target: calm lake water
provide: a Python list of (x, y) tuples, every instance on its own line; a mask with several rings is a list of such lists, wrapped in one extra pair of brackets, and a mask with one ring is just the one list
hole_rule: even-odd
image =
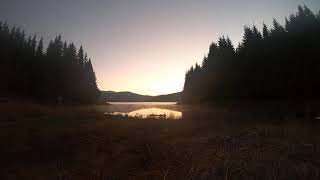
[(174, 105), (178, 102), (110, 102), (111, 105), (152, 105), (150, 106), (155, 105)]
[(145, 119), (148, 118), (171, 119), (181, 119), (182, 117), (182, 112), (178, 110), (176, 103), (177, 102), (110, 102), (105, 113), (107, 115), (124, 116), (133, 117), (137, 117)]

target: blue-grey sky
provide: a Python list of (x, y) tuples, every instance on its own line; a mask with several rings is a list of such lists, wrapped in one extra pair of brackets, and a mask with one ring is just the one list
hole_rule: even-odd
[(98, 81), (98, 85), (101, 90), (132, 91), (138, 93), (155, 95), (182, 91), (185, 71), (196, 62), (200, 63), (203, 56), (207, 54), (210, 43), (217, 40), (220, 35), (228, 35), (236, 46), (241, 39), (244, 25), (256, 25), (260, 27), (263, 22), (270, 25), (274, 17), (283, 23), (285, 17), (291, 13), (295, 13), (299, 4), (305, 4), (315, 12), (320, 10), (320, 0), (89, 0), (0, 0), (0, 19), (7, 20), (9, 24), (18, 26), (26, 30), (27, 34), (34, 34), (45, 37), (46, 41), (60, 35), (69, 42), (75, 42), (78, 46), (83, 45), (88, 54), (92, 59)]

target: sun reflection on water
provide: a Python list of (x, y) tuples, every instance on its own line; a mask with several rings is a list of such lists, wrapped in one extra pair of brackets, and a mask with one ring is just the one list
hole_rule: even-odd
[(168, 119), (181, 119), (182, 117), (182, 112), (167, 109), (157, 108), (145, 108), (141, 109), (133, 111), (127, 113), (121, 112), (116, 112), (108, 113), (108, 115), (119, 115), (131, 117), (145, 118), (143, 119), (149, 118)]

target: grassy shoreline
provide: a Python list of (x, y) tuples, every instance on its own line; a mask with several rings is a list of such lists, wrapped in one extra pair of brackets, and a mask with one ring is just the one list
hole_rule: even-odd
[(180, 105), (176, 107), (184, 112), (183, 119), (176, 121), (150, 119), (146, 120), (124, 117), (124, 120), (107, 119), (103, 114), (105, 106), (62, 106), (48, 106), (26, 103), (5, 103), (0, 105), (2, 117), (0, 123), (0, 143), (1, 151), (0, 175), (1, 179), (320, 179), (320, 140), (319, 123), (308, 123), (298, 120), (290, 121), (290, 116), (286, 116), (287, 121), (279, 121), (280, 117), (277, 112), (256, 110), (251, 107), (245, 108), (238, 108), (227, 106), (206, 107), (200, 106), (186, 106)]

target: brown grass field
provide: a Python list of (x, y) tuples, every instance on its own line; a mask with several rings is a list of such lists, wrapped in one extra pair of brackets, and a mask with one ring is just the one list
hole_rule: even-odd
[(183, 111), (183, 118), (179, 120), (143, 119), (123, 117), (105, 117), (104, 112), (108, 107), (104, 105), (75, 107), (67, 106), (51, 106), (18, 102), (1, 103), (0, 108), (1, 117), (0, 124), (0, 180), (18, 179), (29, 180), (40, 180), (44, 179), (61, 180), (77, 179), (84, 180), (116, 180), (120, 179), (165, 180), (173, 179), (182, 180), (205, 180), (217, 179), (221, 180), (244, 179), (274, 180), (279, 179), (293, 179), (320, 180), (320, 122), (306, 122), (302, 119), (296, 118), (290, 112), (269, 104), (239, 105), (228, 105), (194, 106), (178, 105), (171, 108)]

